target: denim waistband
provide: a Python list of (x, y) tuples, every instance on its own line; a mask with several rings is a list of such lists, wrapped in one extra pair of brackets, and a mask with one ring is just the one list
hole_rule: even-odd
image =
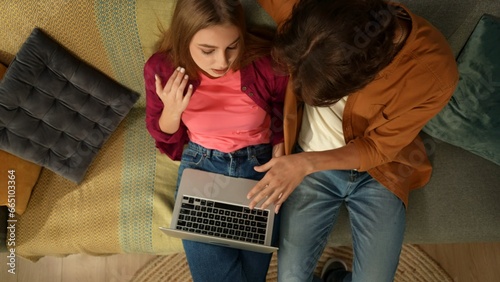
[(251, 158), (251, 157), (263, 154), (270, 154), (272, 151), (272, 145), (268, 144), (251, 145), (235, 151), (227, 153), (218, 150), (212, 149), (208, 149), (200, 145), (193, 142), (188, 142), (187, 148), (195, 151), (205, 155), (208, 157), (214, 156), (221, 157), (246, 157)]

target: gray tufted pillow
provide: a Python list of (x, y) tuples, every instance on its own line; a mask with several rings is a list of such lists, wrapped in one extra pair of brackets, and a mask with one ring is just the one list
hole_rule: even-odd
[(138, 99), (140, 95), (119, 84), (94, 68), (83, 62), (71, 54), (62, 46), (42, 32), (39, 28), (35, 28), (17, 54), (0, 84), (0, 149), (45, 167), (66, 178), (77, 183), (81, 182), (89, 166), (102, 146), (124, 118)]

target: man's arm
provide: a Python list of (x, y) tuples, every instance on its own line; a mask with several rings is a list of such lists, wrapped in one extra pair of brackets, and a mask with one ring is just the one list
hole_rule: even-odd
[(266, 12), (271, 16), (278, 26), (282, 24), (288, 17), (291, 13), (293, 6), (300, 0), (256, 0)]

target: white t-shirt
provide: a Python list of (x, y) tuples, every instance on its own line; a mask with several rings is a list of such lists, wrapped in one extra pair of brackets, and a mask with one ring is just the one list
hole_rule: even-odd
[(305, 105), (301, 128), (298, 139), (298, 143), (304, 151), (321, 151), (335, 149), (346, 145), (343, 132), (342, 121), (343, 113), (347, 99), (347, 95), (330, 107), (316, 107)]

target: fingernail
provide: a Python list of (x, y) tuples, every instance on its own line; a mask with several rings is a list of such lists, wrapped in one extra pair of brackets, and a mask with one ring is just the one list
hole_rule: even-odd
[(155, 75), (155, 80), (159, 79), (158, 78), (158, 75), (156, 73)]
[(180, 72), (183, 73), (185, 72), (185, 69), (184, 68), (180, 68)]
[(180, 71), (180, 69), (182, 68), (178, 67), (177, 66), (176, 71)]
[(184, 78), (185, 79), (187, 80), (188, 79), (188, 75), (185, 75)]

